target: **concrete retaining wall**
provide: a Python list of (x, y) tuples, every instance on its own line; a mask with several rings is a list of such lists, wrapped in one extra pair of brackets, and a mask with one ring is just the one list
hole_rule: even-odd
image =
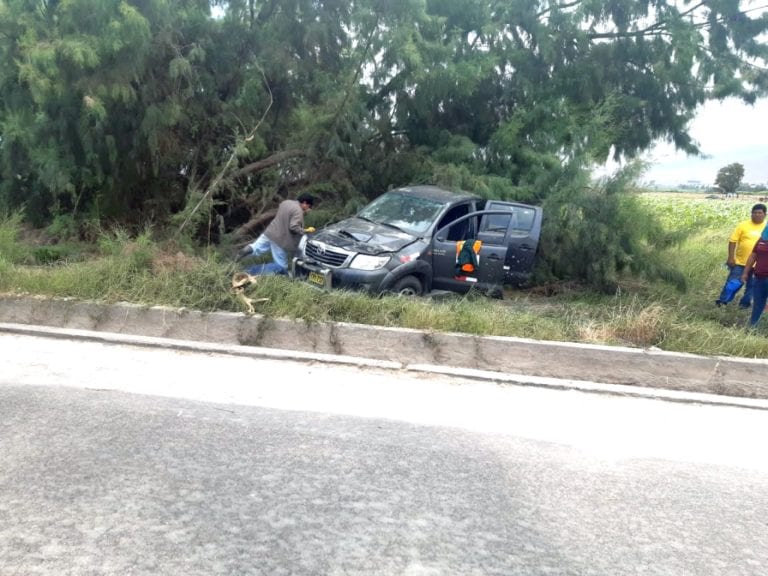
[(433, 364), (528, 375), (650, 387), (753, 398), (768, 398), (768, 361), (736, 358), (712, 357), (619, 347), (540, 341), (508, 337), (485, 337), (340, 323), (311, 323), (224, 312), (210, 313), (164, 307), (145, 307), (129, 304), (110, 305), (72, 300), (3, 295), (0, 299), (0, 322), (37, 325), (179, 339), (186, 340), (335, 354), (399, 362), (405, 364)]

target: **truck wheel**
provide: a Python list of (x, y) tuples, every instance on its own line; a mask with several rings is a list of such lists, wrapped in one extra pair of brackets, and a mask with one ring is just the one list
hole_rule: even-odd
[(423, 288), (420, 280), (411, 274), (400, 279), (394, 284), (390, 290), (391, 292), (400, 296), (421, 296), (423, 292)]
[(488, 288), (486, 293), (488, 297), (495, 299), (504, 299), (504, 292), (502, 286), (495, 285), (489, 288)]

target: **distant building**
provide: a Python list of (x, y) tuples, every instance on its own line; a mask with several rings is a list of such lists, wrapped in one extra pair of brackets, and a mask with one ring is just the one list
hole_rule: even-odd
[(687, 180), (686, 182), (678, 184), (675, 188), (679, 190), (684, 190), (705, 191), (710, 185), (706, 184), (699, 180)]

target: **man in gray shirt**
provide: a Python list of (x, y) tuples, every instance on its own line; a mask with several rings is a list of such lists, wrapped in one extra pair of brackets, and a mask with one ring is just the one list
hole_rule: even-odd
[(309, 194), (302, 194), (295, 200), (285, 200), (280, 203), (276, 216), (261, 235), (252, 243), (244, 247), (237, 255), (237, 260), (253, 255), (257, 256), (271, 252), (273, 262), (255, 266), (247, 270), (251, 274), (287, 274), (290, 256), (297, 248), (302, 235), (315, 230), (304, 228), (304, 214), (314, 206), (314, 197)]

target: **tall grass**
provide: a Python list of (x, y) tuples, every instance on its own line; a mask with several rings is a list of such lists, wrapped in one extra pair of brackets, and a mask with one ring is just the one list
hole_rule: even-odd
[[(685, 277), (690, 290), (683, 294), (667, 284), (623, 278), (615, 295), (598, 294), (569, 284), (553, 296), (541, 296), (534, 291), (510, 291), (502, 302), (470, 294), (440, 300), (376, 297), (344, 291), (324, 292), (283, 277), (262, 277), (249, 291), (250, 296), (269, 299), (257, 310), (266, 316), (295, 318), (310, 322), (337, 321), (484, 335), (510, 336), (655, 348), (712, 355), (768, 357), (768, 315), (757, 332), (746, 331), (747, 312), (732, 306), (717, 309), (713, 304), (725, 278), (723, 264), (729, 232), (738, 220), (748, 216), (750, 206), (742, 204), (727, 215), (699, 226), (696, 205), (693, 217), (676, 204), (676, 220), (668, 219), (664, 226), (689, 227), (692, 232), (683, 244), (669, 248), (664, 255)], [(156, 241), (148, 231), (135, 238), (119, 231), (101, 235), (94, 255), (77, 262), (36, 265), (25, 264), (34, 250), (18, 241), (19, 219), (7, 218), (0, 223), (0, 291), (115, 302), (120, 301), (191, 308), (206, 311), (245, 311), (230, 289), (230, 278), (235, 269), (230, 259), (213, 251), (193, 254), (174, 245)], [(713, 207), (720, 214), (722, 206), (714, 202)], [(671, 197), (666, 201), (680, 203), (679, 198)]]
[(29, 252), (28, 248), (22, 244), (19, 240), (21, 230), (22, 214), (18, 212), (13, 214), (4, 216), (0, 214), (0, 263), (13, 264), (21, 262), (26, 258)]

